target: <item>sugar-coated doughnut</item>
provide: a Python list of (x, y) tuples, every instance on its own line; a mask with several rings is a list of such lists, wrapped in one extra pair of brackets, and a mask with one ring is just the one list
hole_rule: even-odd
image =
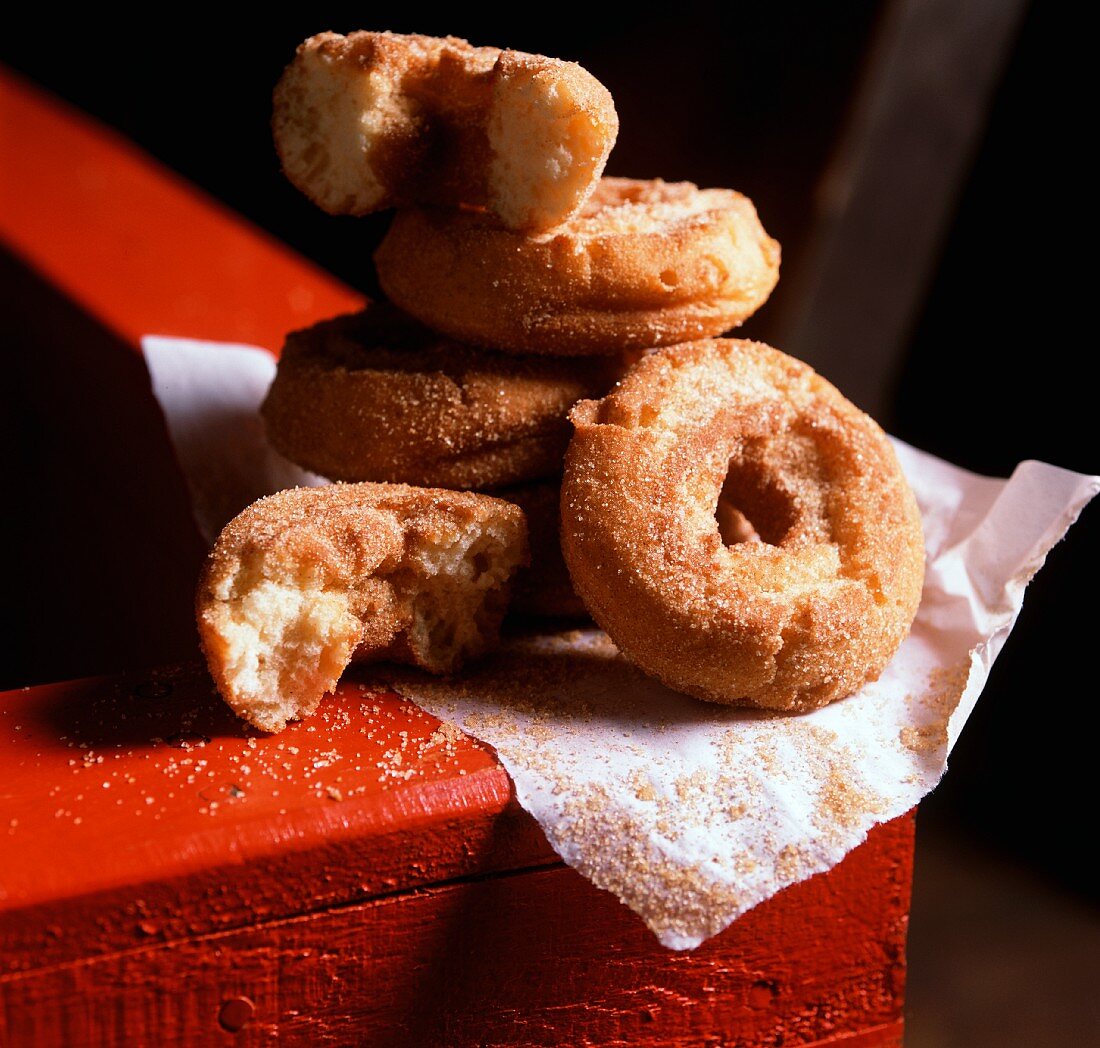
[[(804, 711), (841, 699), (878, 676), (908, 632), (920, 599), (925, 554), (917, 506), (889, 442), (879, 427), (808, 366), (760, 343), (717, 338), (661, 349), (635, 363), (614, 392), (600, 401), (582, 401), (571, 412), (576, 432), (568, 450), (562, 492), (562, 549), (575, 586), (592, 615), (631, 661), (669, 686), (714, 702)], [(742, 512), (760, 541), (740, 527), (735, 544), (725, 544), (715, 515), (721, 495)]]
[(421, 208), (398, 212), (375, 257), (380, 282), (390, 300), (436, 330), (465, 342), (517, 352), (556, 354), (611, 353), (677, 343), (720, 334), (742, 322), (765, 302), (778, 279), (780, 246), (766, 234), (749, 199), (729, 189), (699, 189), (691, 184), (605, 177), (578, 216), (556, 229), (534, 237), (506, 231), (484, 214)]
[(577, 400), (607, 393), (624, 367), (619, 359), (596, 357), (569, 360), (501, 354), (450, 343), (388, 306), (373, 303), (363, 312), (326, 321), (289, 336), (262, 411), (269, 440), (279, 452), (300, 465), (329, 478), (348, 481), (386, 481), (455, 488), (489, 488), (560, 474), (563, 456), (572, 432), (566, 414)]
[(485, 495), (382, 484), (358, 484), (285, 490), (253, 503), (225, 527), (208, 557), (196, 593), (196, 615), (203, 649), (218, 691), (238, 715), (264, 731), (280, 731), (288, 720), (308, 717), (351, 661), (391, 660), (414, 665), (444, 674), (496, 643), (512, 574), (526, 561), (526, 526), (521, 510), (509, 503)]
[(495, 492), (497, 496), (517, 505), (524, 511), (528, 528), (530, 555), (530, 564), (516, 573), (512, 588), (512, 595), (509, 612), (528, 616), (588, 619), (588, 613), (573, 587), (562, 556), (560, 538), (560, 478), (520, 486), (501, 489)]
[(284, 171), (292, 183), (328, 213), (360, 215), (384, 208), (415, 203), (488, 208), (509, 229), (549, 229), (578, 211), (598, 181), (617, 135), (618, 121), (610, 92), (576, 63), (491, 47), (474, 47), (462, 39), (361, 31), (345, 36), (326, 32), (303, 41), (275, 89), (273, 133)]

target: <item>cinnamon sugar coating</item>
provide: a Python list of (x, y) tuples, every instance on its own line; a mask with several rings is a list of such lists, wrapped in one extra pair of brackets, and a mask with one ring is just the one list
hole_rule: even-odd
[[(717, 338), (666, 348), (640, 359), (607, 398), (579, 403), (570, 414), (576, 430), (567, 454), (562, 493), (562, 548), (575, 586), (590, 612), (630, 660), (671, 687), (718, 703), (806, 711), (845, 697), (877, 678), (909, 630), (921, 596), (925, 555), (918, 509), (889, 442), (878, 425), (806, 365), (760, 343)], [(726, 546), (715, 513), (721, 498), (745, 516), (755, 534)]]
[(414, 208), (397, 214), (375, 257), (379, 279), (390, 300), (434, 329), (465, 342), (519, 352), (569, 355), (622, 352), (721, 334), (745, 320), (765, 302), (778, 279), (780, 246), (767, 236), (749, 199), (729, 189), (699, 189), (691, 184), (605, 177), (578, 215), (557, 228), (537, 236), (523, 236), (498, 227), (486, 214)]
[(350, 661), (388, 660), (414, 665), (436, 673), (448, 673), (496, 643), (513, 573), (527, 560), (526, 527), (521, 510), (507, 502), (479, 494), (383, 484), (357, 484), (286, 490), (254, 502), (224, 528), (207, 559), (196, 593), (196, 614), (201, 643), (217, 689), (238, 715), (265, 731), (281, 731), (287, 720), (307, 717), (334, 686)]
[(577, 63), (491, 47), (474, 47), (462, 39), (361, 31), (349, 34), (323, 33), (303, 41), (275, 89), (273, 123), (276, 147), (288, 179), (327, 213), (360, 215), (383, 208), (421, 204), (486, 207), (505, 227), (523, 230), (549, 229), (578, 211), (598, 181), (618, 132), (618, 120), (609, 91)]
[(274, 382), (261, 409), (271, 444), (291, 461), (331, 479), (385, 481), (467, 489), (514, 484), (558, 474), (571, 433), (567, 412), (580, 398), (604, 395), (624, 369), (619, 359), (600, 357), (565, 360), (507, 355), (450, 343), (386, 305), (371, 304), (363, 312), (326, 321), (288, 336)]

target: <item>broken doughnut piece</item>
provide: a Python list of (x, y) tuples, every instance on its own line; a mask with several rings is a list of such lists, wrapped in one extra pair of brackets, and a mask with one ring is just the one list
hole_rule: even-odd
[(487, 208), (507, 228), (525, 230), (549, 229), (576, 213), (596, 186), (617, 135), (618, 121), (610, 92), (577, 63), (491, 47), (474, 47), (462, 39), (361, 31), (349, 34), (323, 33), (303, 41), (275, 89), (273, 123), (274, 141), (288, 179), (329, 214), (360, 215), (389, 207), (422, 204)]
[(310, 716), (350, 662), (391, 660), (445, 675), (496, 644), (512, 576), (527, 560), (527, 534), (522, 510), (506, 501), (478, 494), (375, 483), (286, 490), (254, 502), (224, 528), (207, 560), (197, 590), (196, 611), (201, 643), (218, 691), (239, 716), (264, 731), (281, 731), (289, 720)]

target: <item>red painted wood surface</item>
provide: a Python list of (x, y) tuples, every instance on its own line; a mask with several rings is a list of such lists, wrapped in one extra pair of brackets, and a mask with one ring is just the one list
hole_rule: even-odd
[(492, 754), (473, 740), (432, 738), (440, 722), (390, 693), (366, 690), (351, 675), (312, 718), (274, 737), (248, 730), (217, 697), (203, 667), (195, 665), (151, 675), (74, 682), (0, 694), (0, 930), (0, 974), (234, 927), (473, 874), (556, 862), (555, 856), (531, 820), (510, 806), (511, 784)]
[(0, 67), (0, 141), (4, 148), (0, 170), (0, 239), (40, 274), (134, 347), (146, 333), (246, 342), (278, 350), (287, 331), (359, 306), (362, 297), (169, 171), (110, 130), (81, 116)]
[(343, 1044), (804, 1044), (862, 1031), (873, 1045), (898, 1041), (913, 827), (910, 817), (882, 826), (835, 870), (784, 891), (695, 952), (665, 951), (628, 910), (557, 861), (532, 822), (514, 803), (506, 776), (488, 751), (470, 740), (441, 737), (437, 720), (360, 679), (346, 679), (316, 717), (277, 736), (250, 735), (217, 700), (200, 666), (141, 678), (104, 679), (0, 694), (0, 784), (5, 822), (0, 825), (0, 1044), (197, 1043), (217, 1033), (222, 1004), (246, 996), (256, 1007), (241, 1036), (247, 1044), (278, 1032), (293, 1043), (328, 1036)]
[[(631, 913), (556, 861), (533, 821), (515, 806), (507, 777), (490, 753), (470, 740), (441, 740), (434, 719), (349, 678), (316, 718), (277, 737), (250, 737), (217, 701), (200, 666), (19, 690), (0, 697), (0, 1044), (215, 1043), (236, 1025), (238, 1040), (393, 1044), (899, 1044), (913, 817), (880, 828), (835, 870), (781, 893), (692, 954), (665, 952)], [(135, 347), (138, 335), (157, 331), (277, 345), (285, 330), (356, 305), (358, 296), (215, 204), (105, 130), (0, 72), (0, 136), (20, 142), (0, 167), (0, 275), (14, 287), (12, 325), (28, 374), (28, 394), (56, 423), (60, 450), (49, 472), (79, 512), (72, 515), (77, 554), (65, 561), (62, 547), (40, 565), (50, 602), (38, 613), (70, 624), (65, 647), (139, 666), (193, 647), (189, 594), (201, 550)]]
[[(0, 982), (11, 1041), (35, 1045), (121, 1043), (196, 1044), (213, 1042), (226, 1003), (246, 1001), (238, 1044), (318, 1042), (369, 1045), (588, 1045), (821, 1044), (854, 1029), (863, 1032), (862, 1044), (901, 1044), (895, 1009), (894, 957), (871, 938), (865, 912), (850, 908), (837, 919), (837, 892), (851, 892), (879, 918), (882, 901), (861, 890), (868, 874), (889, 852), (877, 838), (831, 882), (790, 892), (785, 904), (807, 907), (807, 919), (795, 929), (782, 917), (783, 907), (765, 906), (742, 921), (734, 931), (689, 954), (658, 953), (647, 931), (624, 921), (611, 900), (562, 867), (432, 888), (410, 897), (384, 899), (262, 925), (217, 937), (197, 938)], [(904, 925), (899, 923), (891, 947), (903, 950)]]

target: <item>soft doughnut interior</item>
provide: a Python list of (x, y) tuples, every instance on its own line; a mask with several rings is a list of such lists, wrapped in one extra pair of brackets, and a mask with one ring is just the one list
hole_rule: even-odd
[(386, 192), (372, 166), (372, 150), (385, 131), (409, 124), (409, 104), (392, 79), (380, 71), (363, 72), (325, 48), (304, 50), (286, 72), (277, 89), (275, 127), (283, 166), (292, 183), (304, 190), (325, 211), (334, 214), (365, 214), (380, 206)]
[(231, 705), (261, 729), (279, 731), (287, 721), (311, 714), (324, 694), (333, 689), (352, 656), (363, 631), (363, 622), (354, 613), (348, 591), (324, 586), (323, 582), (305, 583), (286, 577), (267, 578), (261, 556), (242, 563), (241, 575), (231, 581), (229, 592), (213, 616), (206, 642), (208, 658), (219, 660), (226, 689), (235, 698)]
[[(399, 603), (408, 603), (411, 613), (404, 637), (392, 646), (388, 656), (440, 673), (450, 672), (469, 656), (485, 650), (495, 640), (496, 631), (507, 604), (507, 583), (521, 562), (520, 552), (505, 528), (491, 524), (417, 543), (401, 566), (389, 579)], [(380, 653), (367, 649), (356, 653), (355, 659), (377, 659)], [(401, 648), (408, 645), (408, 657), (403, 659)]]
[[(266, 731), (280, 731), (288, 720), (309, 716), (351, 661), (394, 660), (443, 674), (494, 644), (507, 601), (510, 577), (526, 559), (525, 527), (519, 510), (499, 500), (462, 493), (478, 512), (425, 512), (423, 505), (370, 506), (357, 513), (324, 505), (324, 492), (344, 495), (353, 488), (394, 489), (447, 497), (453, 493), (391, 485), (351, 485), (281, 493), (252, 507), (227, 527), (212, 553), (198, 598), (199, 628), (210, 669), (223, 696), (238, 714)], [(280, 511), (279, 496), (294, 496), (299, 504)], [(313, 495), (316, 505), (300, 505)]]
[(614, 139), (595, 111), (591, 96), (596, 89), (607, 94), (582, 68), (570, 65), (579, 76), (567, 80), (558, 73), (559, 64), (506, 52), (499, 63), (488, 130), (491, 155), (489, 190), (493, 210), (509, 228), (546, 228), (568, 217), (590, 194), (596, 186)]

